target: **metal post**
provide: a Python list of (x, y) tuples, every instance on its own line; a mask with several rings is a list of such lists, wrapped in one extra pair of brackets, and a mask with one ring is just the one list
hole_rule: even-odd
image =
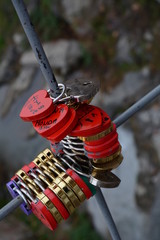
[(23, 198), (22, 200), (21, 196), (18, 196), (15, 198), (6, 205), (1, 209), (0, 210), (0, 221), (3, 219), (12, 212), (20, 205), (23, 203)]
[(53, 73), (50, 65), (38, 36), (30, 19), (28, 12), (24, 3), (23, 0), (11, 0), (13, 4), (21, 23), (27, 36), (31, 46), (33, 50), (37, 60), (40, 66), (40, 68), (46, 80), (49, 85), (50, 90), (53, 97), (57, 97), (60, 93), (58, 85), (55, 77)]
[(105, 200), (101, 190), (102, 189), (98, 188), (97, 189), (95, 197), (100, 208), (106, 221), (107, 225), (108, 228), (113, 240), (121, 240), (121, 239), (116, 226), (113, 219), (108, 207), (108, 206)]
[(116, 125), (116, 127), (119, 127), (120, 126), (130, 118), (137, 112), (147, 105), (149, 103), (154, 100), (154, 99), (160, 95), (160, 85), (159, 85), (143, 97), (128, 109), (117, 118), (113, 121)]

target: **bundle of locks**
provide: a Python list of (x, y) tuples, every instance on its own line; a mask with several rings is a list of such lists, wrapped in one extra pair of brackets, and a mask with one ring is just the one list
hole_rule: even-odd
[(88, 199), (95, 194), (96, 190), (95, 186), (109, 188), (117, 187), (121, 180), (114, 174), (111, 171), (119, 166), (123, 159), (121, 152), (121, 147), (119, 142), (115, 124), (111, 122), (110, 117), (102, 109), (89, 104), (98, 90), (98, 85), (92, 81), (85, 81), (80, 78), (77, 82), (78, 87), (71, 81), (67, 83), (67, 88), (62, 84), (58, 84), (61, 92), (57, 98), (52, 97), (50, 91), (40, 90), (32, 95), (25, 104), (21, 111), (20, 116), (23, 120), (32, 122), (34, 129), (43, 137), (47, 139), (50, 143), (51, 150), (47, 149), (38, 155), (30, 164), (23, 167), (15, 175), (7, 185), (9, 191), (14, 199), (19, 194), (25, 202), (20, 206), (27, 215), (31, 213), (35, 214), (46, 226), (52, 230), (64, 219), (67, 219), (80, 204), (86, 199)]

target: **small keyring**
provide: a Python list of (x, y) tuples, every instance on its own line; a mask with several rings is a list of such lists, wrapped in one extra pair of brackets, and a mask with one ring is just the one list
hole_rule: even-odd
[[(62, 92), (60, 93), (58, 97), (54, 98), (50, 95), (50, 97), (53, 101), (53, 103), (57, 103), (59, 100), (63, 95), (66, 89), (66, 86), (64, 84), (60, 83), (59, 82), (58, 86), (61, 90), (62, 87)], [(46, 92), (50, 93), (52, 91), (50, 89)]]

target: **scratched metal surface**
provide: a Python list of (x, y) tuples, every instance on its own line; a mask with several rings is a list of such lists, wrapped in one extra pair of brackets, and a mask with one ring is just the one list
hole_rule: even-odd
[(66, 80), (65, 84), (67, 88), (67, 94), (70, 95), (76, 96), (80, 96), (79, 101), (82, 102), (86, 100), (88, 100), (94, 97), (95, 95), (99, 90), (100, 86), (100, 82), (94, 79), (79, 78), (77, 79)]

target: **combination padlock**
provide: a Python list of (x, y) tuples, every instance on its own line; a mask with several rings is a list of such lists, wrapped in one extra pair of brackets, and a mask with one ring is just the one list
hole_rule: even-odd
[[(23, 206), (27, 205), (29, 211), (33, 213), (42, 223), (50, 229), (54, 230), (61, 221), (67, 219), (81, 203), (83, 203), (85, 199), (88, 199), (95, 194), (95, 190), (86, 178), (82, 178), (77, 175), (73, 170), (69, 169), (55, 156), (52, 153), (48, 148), (41, 153), (28, 165), (23, 166), (16, 174), (7, 185), (11, 194), (13, 198), (17, 196), (17, 194), (20, 195), (24, 200)], [(15, 191), (15, 188), (19, 190)], [(13, 193), (13, 189), (16, 193)], [(9, 186), (12, 184), (12, 187)]]

